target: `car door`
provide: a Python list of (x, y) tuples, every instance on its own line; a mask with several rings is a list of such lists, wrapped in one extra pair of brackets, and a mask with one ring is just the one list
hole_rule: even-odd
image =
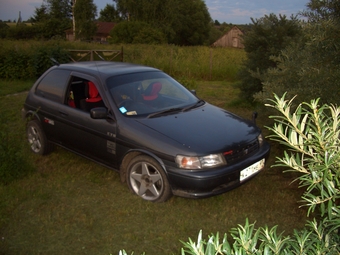
[[(84, 83), (91, 81), (97, 88), (100, 91), (97, 80), (86, 75), (78, 74), (73, 73), (68, 88), (65, 95), (65, 103), (61, 105), (58, 114), (59, 124), (60, 130), (59, 134), (60, 144), (78, 153), (114, 168), (116, 168), (116, 123), (114, 119), (109, 117), (105, 119), (95, 119), (91, 118), (89, 110), (82, 109), (82, 103), (87, 100), (86, 93), (81, 91), (87, 89)], [(104, 107), (109, 110), (110, 108), (103, 96), (100, 107)], [(75, 102), (71, 104), (70, 100), (74, 100)], [(99, 92), (102, 96), (104, 94)]]

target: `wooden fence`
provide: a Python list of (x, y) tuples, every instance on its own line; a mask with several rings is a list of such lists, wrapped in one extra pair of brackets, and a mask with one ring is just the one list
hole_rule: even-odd
[(86, 61), (102, 60), (105, 61), (118, 61), (123, 62), (124, 59), (123, 48), (122, 46), (121, 50), (68, 50), (70, 53), (69, 57), (73, 62)]

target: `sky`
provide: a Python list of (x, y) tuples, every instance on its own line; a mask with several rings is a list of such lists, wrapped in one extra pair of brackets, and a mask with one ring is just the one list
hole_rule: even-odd
[[(235, 24), (247, 24), (252, 23), (250, 18), (260, 18), (267, 14), (273, 13), (277, 15), (281, 14), (287, 16), (288, 18), (292, 15), (298, 14), (298, 12), (306, 9), (306, 5), (310, 0), (205, 0), (205, 2), (211, 17), (214, 21), (217, 20), (221, 23), (225, 22)], [(0, 0), (0, 20), (6, 21), (9, 20), (17, 20), (19, 16), (19, 12), (21, 12), (21, 17), (23, 21), (27, 20), (34, 15), (35, 8), (41, 6), (44, 0)], [(93, 0), (97, 8), (98, 13), (102, 9), (108, 4), (113, 4), (113, 0)]]

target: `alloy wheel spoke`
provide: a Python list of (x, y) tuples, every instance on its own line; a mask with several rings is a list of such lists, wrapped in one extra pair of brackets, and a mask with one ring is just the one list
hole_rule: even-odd
[(157, 174), (150, 174), (149, 176), (152, 181), (153, 184), (154, 182), (154, 184), (158, 182), (160, 179), (161, 181), (161, 177), (159, 173), (157, 171)]
[(132, 173), (131, 174), (131, 178), (135, 180), (140, 183), (141, 183), (142, 179), (142, 175), (138, 173), (134, 172)]
[(141, 181), (140, 186), (138, 191), (138, 195), (142, 196), (143, 195), (145, 194), (148, 189), (143, 181), (142, 183)]
[(149, 169), (148, 170), (148, 165), (144, 162), (143, 161), (141, 168), (142, 166), (142, 175), (145, 175), (150, 176)]
[(148, 189), (155, 197), (158, 197), (159, 196), (159, 192), (156, 186), (154, 185), (156, 184), (152, 184)]

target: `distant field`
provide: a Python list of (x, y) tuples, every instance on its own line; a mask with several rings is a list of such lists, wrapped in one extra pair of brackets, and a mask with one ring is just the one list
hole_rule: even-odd
[[(15, 22), (7, 22), (6, 24), (9, 26), (14, 26), (18, 24)], [(22, 23), (28, 26), (31, 26), (32, 24), (33, 23), (28, 23), (24, 22), (26, 23)]]

